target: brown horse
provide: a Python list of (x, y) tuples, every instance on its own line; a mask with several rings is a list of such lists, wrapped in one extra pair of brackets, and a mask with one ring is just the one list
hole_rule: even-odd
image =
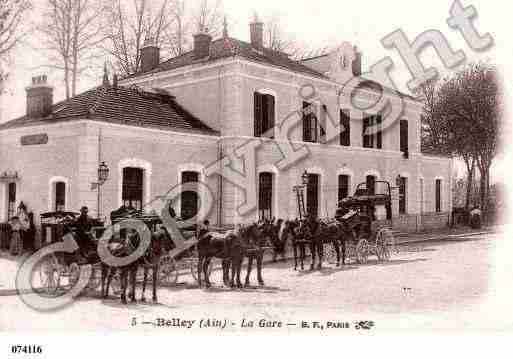
[[(220, 258), (222, 261), (223, 275), (223, 281), (226, 286), (235, 287), (234, 280), (237, 277), (237, 286), (241, 288), (240, 278), (240, 274), (243, 255), (242, 245), (239, 237), (236, 233), (230, 232), (222, 234), (205, 231), (200, 233), (197, 245), (198, 253), (198, 263), (197, 267), (198, 277), (198, 283), (201, 288), (202, 284), (202, 271), (205, 282), (207, 288), (211, 287), (208, 270), (212, 258)], [(230, 263), (232, 267), (232, 275), (230, 280), (229, 273)]]
[[(102, 262), (102, 298), (108, 298), (109, 288), (113, 277), (118, 270), (120, 274), (121, 294), (121, 302), (126, 305), (127, 301), (126, 291), (130, 283), (130, 289), (129, 298), (132, 302), (136, 302), (135, 292), (137, 273), (138, 269), (142, 266), (144, 270), (144, 274), (141, 298), (141, 301), (145, 302), (145, 294), (148, 278), (148, 273), (151, 268), (152, 272), (152, 298), (155, 303), (158, 301), (157, 295), (158, 275), (160, 259), (164, 252), (174, 247), (171, 237), (164, 226), (151, 234), (151, 241), (149, 246), (142, 257), (125, 266), (115, 267), (110, 267)], [(139, 245), (140, 240), (137, 233), (129, 233), (123, 240), (119, 241), (112, 251), (113, 256), (122, 257), (131, 255)]]

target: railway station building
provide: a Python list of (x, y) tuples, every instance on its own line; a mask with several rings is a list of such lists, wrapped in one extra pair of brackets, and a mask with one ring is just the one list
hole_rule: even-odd
[[(59, 210), (77, 211), (83, 205), (89, 206), (91, 213), (106, 216), (123, 204), (141, 208), (179, 183), (202, 181), (214, 195), (214, 204), (208, 215), (212, 224), (223, 225), (249, 222), (263, 217), (294, 218), (298, 216), (297, 199), (292, 187), (301, 184), (304, 173), (309, 177), (305, 192), (306, 208), (320, 217), (333, 217), (339, 200), (352, 194), (360, 182), (379, 192), (376, 183), (387, 180), (393, 187), (393, 224), (401, 230), (417, 231), (444, 226), (448, 223), (452, 206), (452, 159), (424, 154), (421, 150), (421, 103), (411, 96), (394, 91), (404, 105), (401, 118), (371, 134), (365, 129), (384, 123), (381, 114), (345, 107), (346, 100), (340, 98), (345, 80), (361, 73), (362, 56), (357, 48), (346, 43), (333, 53), (300, 61), (293, 60), (286, 54), (263, 47), (263, 23), (253, 22), (250, 26), (250, 42), (234, 39), (225, 31), (221, 38), (215, 39), (206, 34), (195, 34), (193, 50), (162, 62), (158, 47), (149, 42), (142, 50), (140, 72), (119, 80), (105, 78), (103, 84), (65, 101), (53, 103), (52, 88), (44, 76), (36, 77), (27, 89), (27, 115), (0, 125), (0, 222), (8, 220), (22, 201), (37, 219), (41, 213)], [(212, 166), (227, 156), (232, 160), (233, 170), (253, 176), (256, 189), (256, 205), (254, 210), (240, 212), (246, 200), (243, 189), (221, 174), (225, 167), (212, 174)], [(200, 193), (182, 192), (176, 207), (179, 217), (189, 217), (199, 212)], [(253, 170), (236, 163), (237, 150), (255, 138), (259, 139)], [(307, 155), (284, 167), (281, 143), (288, 143), (297, 150), (307, 148)], [(371, 103), (380, 91), (393, 91), (371, 81), (357, 96), (360, 102)], [(109, 167), (109, 177), (101, 187), (101, 196), (93, 185), (98, 179), (98, 167), (102, 163)], [(286, 123), (297, 123), (286, 130), (276, 131)], [(310, 90), (316, 96), (306, 96), (305, 89)], [(329, 126), (329, 120), (342, 126)]]

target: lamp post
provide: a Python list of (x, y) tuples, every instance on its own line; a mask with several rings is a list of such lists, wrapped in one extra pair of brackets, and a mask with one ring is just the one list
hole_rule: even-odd
[(110, 170), (108, 166), (106, 165), (104, 161), (102, 161), (99, 165), (97, 171), (97, 182), (93, 182), (92, 185), (92, 190), (97, 189), (97, 216), (99, 220), (101, 217), (101, 187), (108, 179)]

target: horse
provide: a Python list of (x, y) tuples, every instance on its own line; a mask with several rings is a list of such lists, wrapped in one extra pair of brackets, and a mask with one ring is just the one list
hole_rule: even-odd
[(254, 260), (256, 261), (257, 273), (257, 279), (260, 286), (264, 286), (264, 282), (262, 274), (263, 264), (263, 258), (264, 252), (262, 248), (270, 244), (269, 238), (267, 235), (263, 235), (264, 231), (264, 228), (268, 228), (269, 223), (261, 222), (259, 223), (254, 223), (241, 228), (240, 235), (241, 234), (244, 251), (244, 255), (248, 260), (245, 282), (244, 286), (246, 287), (250, 286), (250, 277)]
[[(235, 232), (229, 232), (225, 234), (213, 233), (206, 230), (200, 233), (197, 245), (198, 253), (198, 263), (197, 267), (198, 277), (198, 283), (200, 287), (202, 286), (201, 275), (202, 271), (204, 275), (205, 283), (206, 288), (212, 287), (209, 279), (208, 270), (212, 258), (216, 257), (222, 259), (223, 277), (223, 281), (226, 286), (235, 287), (234, 281), (236, 276), (238, 287), (242, 287), (240, 280), (240, 275), (243, 256), (243, 250), (240, 238)], [(229, 273), (230, 263), (232, 267), (232, 275), (230, 280)]]
[[(108, 298), (109, 289), (111, 281), (117, 270), (120, 274), (121, 294), (120, 299), (123, 304), (127, 304), (127, 298), (126, 293), (129, 283), (131, 287), (129, 298), (132, 302), (136, 302), (135, 290), (137, 273), (138, 269), (142, 266), (144, 270), (144, 275), (141, 299), (142, 303), (146, 301), (145, 296), (146, 287), (148, 279), (148, 273), (151, 268), (152, 272), (152, 283), (153, 287), (152, 296), (153, 302), (158, 303), (157, 293), (158, 275), (160, 259), (166, 250), (172, 249), (174, 245), (170, 235), (165, 227), (162, 227), (151, 234), (151, 240), (149, 246), (142, 257), (127, 265), (116, 267), (110, 267), (102, 262), (102, 298)], [(136, 249), (140, 242), (139, 234), (131, 232), (127, 234), (124, 239), (118, 241), (111, 246), (112, 255), (119, 257), (123, 257), (131, 255)]]
[(266, 241), (272, 244), (273, 250), (273, 256), (272, 261), (276, 263), (278, 255), (284, 260), (286, 252), (286, 244), (288, 238), (285, 231), (286, 227), (285, 221), (282, 219), (275, 220), (275, 217), (270, 221), (264, 221), (261, 226), (262, 235)]
[(287, 226), (288, 237), (290, 238), (293, 246), (294, 256), (294, 270), (297, 270), (298, 258), (300, 262), (301, 270), (304, 270), (304, 261), (306, 257), (306, 245), (308, 243), (312, 258), (310, 270), (315, 269), (316, 255), (320, 259), (316, 268), (321, 269), (324, 255), (324, 243), (328, 242), (333, 244), (337, 257), (337, 266), (340, 266), (341, 255), (340, 250), (342, 247), (342, 263), (345, 263), (345, 249), (344, 232), (342, 227), (335, 223), (329, 223), (311, 218), (302, 220), (288, 221)]

